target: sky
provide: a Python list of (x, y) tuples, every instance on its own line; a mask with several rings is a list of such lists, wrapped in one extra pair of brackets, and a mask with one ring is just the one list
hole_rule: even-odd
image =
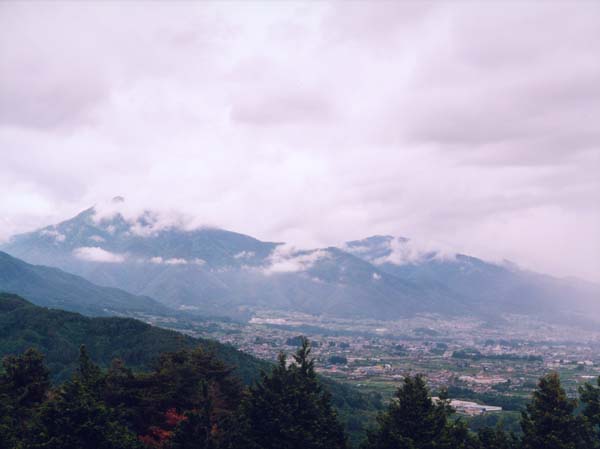
[(155, 209), (166, 216), (182, 214), (197, 225), (218, 226), (271, 241), (285, 241), (301, 247), (322, 247), (377, 234), (411, 237), (429, 247), (437, 244), (490, 260), (508, 259), (530, 270), (600, 281), (600, 2), (378, 2), (268, 2), (262, 3), (158, 2), (0, 3), (0, 239), (69, 218), (81, 210), (121, 194), (131, 215), (143, 209)]

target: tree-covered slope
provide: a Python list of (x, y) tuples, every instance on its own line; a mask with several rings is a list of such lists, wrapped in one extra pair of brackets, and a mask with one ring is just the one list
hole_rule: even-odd
[(13, 294), (0, 293), (0, 358), (8, 354), (18, 354), (30, 347), (35, 347), (44, 353), (53, 377), (58, 380), (65, 379), (74, 369), (78, 356), (80, 344), (86, 345), (91, 357), (102, 366), (108, 366), (113, 359), (120, 358), (132, 369), (147, 369), (160, 353), (198, 346), (214, 351), (218, 358), (227, 364), (236, 367), (236, 373), (248, 384), (258, 377), (260, 369), (268, 368), (269, 364), (228, 346), (209, 340), (195, 339), (176, 332), (155, 327), (134, 319), (128, 318), (107, 317), (89, 318), (76, 313), (39, 307)]
[[(269, 372), (273, 366), (268, 362), (259, 360), (232, 347), (214, 341), (189, 337), (174, 331), (158, 328), (131, 318), (107, 317), (86, 317), (76, 313), (36, 306), (17, 295), (0, 292), (0, 359), (6, 355), (19, 354), (32, 347), (37, 348), (44, 354), (53, 379), (59, 382), (68, 379), (77, 366), (80, 346), (85, 345), (92, 359), (103, 367), (107, 367), (116, 358), (122, 359), (128, 367), (136, 371), (146, 371), (152, 366), (160, 354), (200, 346), (214, 353), (218, 359), (234, 369), (234, 373), (247, 385), (259, 379), (261, 370)], [(348, 386), (326, 378), (320, 378), (332, 395), (332, 402), (346, 424), (351, 417), (355, 424), (366, 426), (380, 405), (380, 398), (367, 396)], [(360, 429), (353, 428), (352, 438), (360, 438), (362, 434)]]

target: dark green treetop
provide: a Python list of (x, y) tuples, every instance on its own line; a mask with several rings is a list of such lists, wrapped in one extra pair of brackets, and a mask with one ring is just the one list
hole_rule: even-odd
[(331, 397), (320, 384), (314, 369), (314, 361), (310, 356), (311, 349), (308, 339), (302, 337), (302, 344), (294, 356), (294, 361), (288, 365), (286, 356), (282, 353), (279, 357), (277, 365), (270, 374), (263, 373), (261, 381), (251, 388), (248, 396), (242, 403), (239, 419), (239, 431), (230, 443), (230, 447), (236, 448), (285, 449), (344, 449), (347, 445), (343, 429), (331, 404)]
[(561, 386), (559, 374), (551, 373), (541, 378), (536, 389), (533, 394), (531, 403), (527, 405), (527, 410), (522, 412), (521, 425), (523, 432), (522, 449), (590, 449), (585, 441), (585, 431), (582, 417), (573, 415), (578, 402), (568, 398), (565, 391)]
[(376, 429), (368, 432), (367, 440), (363, 446), (364, 449), (427, 449), (471, 447), (474, 443), (463, 423), (459, 421), (452, 424), (448, 419), (453, 411), (445, 394), (441, 395), (436, 401), (431, 398), (424, 379), (422, 375), (406, 376), (403, 386), (398, 389), (393, 400), (386, 411), (378, 416)]

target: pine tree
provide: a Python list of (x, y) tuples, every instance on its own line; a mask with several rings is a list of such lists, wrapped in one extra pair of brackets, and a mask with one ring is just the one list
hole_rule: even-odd
[(78, 380), (90, 390), (94, 392), (99, 392), (102, 388), (103, 378), (101, 368), (92, 361), (88, 353), (85, 345), (80, 345), (79, 364), (76, 373)]
[(92, 392), (79, 380), (75, 378), (66, 383), (57, 393), (55, 397), (43, 405), (40, 411), (38, 431), (29, 447), (33, 449), (41, 448), (48, 449), (136, 449), (140, 447), (137, 437), (121, 424), (111, 409), (102, 402), (97, 400)]
[[(203, 441), (208, 438), (210, 444), (216, 444), (227, 430), (227, 423), (239, 404), (242, 394), (241, 384), (232, 374), (232, 369), (226, 366), (211, 353), (198, 348), (194, 349), (162, 354), (156, 363), (152, 372), (134, 374), (118, 361), (114, 362), (104, 380), (104, 401), (119, 413), (122, 421), (150, 445), (159, 443), (164, 446), (184, 447), (193, 446), (204, 447), (199, 439)], [(170, 416), (179, 416), (183, 418), (177, 425), (170, 423)]]
[(29, 349), (21, 356), (8, 356), (3, 361), (3, 373), (0, 379), (3, 391), (8, 393), (20, 408), (29, 409), (43, 401), (50, 386), (49, 376), (49, 372), (44, 363), (42, 354), (35, 349)]
[(239, 427), (239, 431), (230, 443), (232, 447), (242, 449), (258, 448), (263, 449), (344, 449), (347, 444), (343, 429), (331, 404), (330, 395), (321, 387), (314, 369), (314, 360), (310, 358), (310, 344), (306, 338), (302, 338), (302, 345), (294, 356), (294, 361), (288, 367), (286, 355), (280, 354), (277, 365), (270, 374), (263, 373), (261, 381), (250, 389), (249, 397), (242, 403)]
[(500, 427), (493, 428), (485, 427), (478, 432), (478, 438), (482, 449), (518, 449), (518, 439), (512, 434), (508, 434)]
[(398, 389), (393, 400), (386, 411), (378, 416), (376, 430), (367, 432), (367, 440), (363, 446), (364, 449), (421, 449), (470, 447), (475, 444), (462, 422), (450, 423), (447, 418), (453, 413), (446, 395), (442, 394), (438, 400), (434, 401), (430, 396), (423, 375), (406, 376), (403, 386)]
[(70, 380), (53, 392), (52, 397), (41, 405), (34, 428), (27, 444), (30, 449), (138, 449), (142, 447), (135, 434), (120, 422), (120, 416), (110, 407), (102, 401), (101, 396), (103, 391), (104, 377), (99, 367), (90, 360), (84, 345), (80, 348), (79, 367)]
[(583, 411), (585, 422), (586, 431), (585, 436), (589, 449), (595, 449), (600, 448), (600, 377), (598, 377), (596, 387), (592, 384), (588, 383), (579, 388), (580, 400), (584, 406)]
[(523, 432), (522, 449), (589, 449), (584, 440), (584, 428), (582, 418), (574, 416), (574, 411), (577, 405), (577, 401), (568, 399), (564, 390), (561, 386), (559, 375), (555, 372), (541, 378), (537, 389), (533, 394), (531, 403), (527, 405), (527, 410), (522, 412), (521, 425)]
[(3, 372), (0, 376), (0, 449), (16, 448), (21, 444), (20, 440), (30, 433), (31, 422), (35, 415), (35, 410), (45, 399), (50, 386), (48, 370), (44, 364), (43, 355), (35, 349), (28, 349), (22, 356), (7, 356), (2, 363)]
[[(211, 418), (213, 414), (213, 405), (209, 393), (208, 383), (204, 382), (202, 386), (204, 401), (202, 408), (188, 411), (180, 422), (171, 440), (170, 449), (212, 449), (218, 447), (220, 442), (219, 439), (218, 424), (214, 422)], [(223, 420), (220, 424), (224, 425)]]

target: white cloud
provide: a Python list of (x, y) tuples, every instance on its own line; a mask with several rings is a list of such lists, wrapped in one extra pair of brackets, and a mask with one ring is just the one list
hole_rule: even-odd
[(103, 242), (106, 240), (102, 237), (97, 235), (92, 235), (89, 239), (95, 242)]
[(317, 250), (301, 251), (290, 245), (279, 245), (272, 251), (267, 260), (267, 265), (260, 270), (266, 275), (281, 273), (299, 272), (308, 270), (319, 260), (330, 258), (331, 254), (326, 250)]
[(188, 264), (188, 261), (184, 259), (180, 258), (169, 258), (164, 261), (165, 264), (170, 265), (184, 265)]
[(199, 227), (192, 222), (192, 218), (180, 212), (166, 210), (152, 210), (143, 206), (138, 202), (127, 201), (124, 197), (119, 196), (109, 200), (103, 200), (94, 205), (94, 211), (92, 218), (94, 224), (107, 227), (108, 232), (113, 233), (117, 230), (112, 223), (116, 218), (123, 219), (127, 226), (127, 232), (137, 236), (148, 237), (167, 229), (174, 228), (185, 230), (190, 230)]
[(39, 232), (39, 234), (43, 236), (48, 236), (52, 238), (57, 242), (64, 242), (66, 238), (66, 236), (58, 231), (54, 229), (45, 229)]
[(372, 273), (372, 279), (375, 281), (377, 281), (381, 279), (381, 275), (377, 273), (373, 272), (375, 273)]
[(206, 263), (203, 259), (195, 258), (191, 260), (187, 260), (183, 258), (169, 258), (165, 259), (159, 256), (156, 256), (149, 259), (149, 262), (154, 264), (177, 265), (185, 265), (190, 264), (202, 266)]
[(236, 259), (246, 259), (251, 258), (255, 256), (255, 252), (251, 251), (242, 251), (240, 252), (235, 254), (234, 257)]
[(385, 263), (391, 263), (397, 265), (401, 265), (421, 262), (426, 259), (451, 260), (455, 258), (456, 253), (449, 248), (439, 243), (435, 243), (430, 241), (420, 241), (411, 239), (399, 238), (393, 238), (386, 243), (390, 251), (388, 255), (375, 259), (373, 262), (378, 265)]
[(126, 257), (122, 254), (118, 254), (107, 251), (99, 247), (80, 247), (73, 250), (74, 256), (80, 259), (93, 262), (114, 263), (120, 263), (125, 261)]

